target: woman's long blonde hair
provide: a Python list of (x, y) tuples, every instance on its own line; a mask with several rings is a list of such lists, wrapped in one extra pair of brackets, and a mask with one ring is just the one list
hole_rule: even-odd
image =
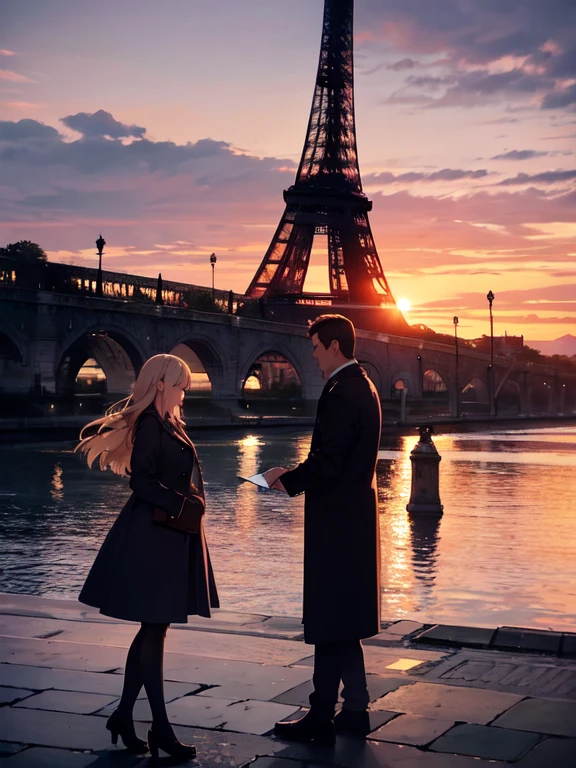
[[(129, 475), (136, 422), (143, 411), (153, 404), (159, 391), (157, 382), (164, 381), (160, 402), (162, 415), (175, 418), (183, 424), (177, 415), (165, 413), (164, 396), (167, 388), (178, 387), (189, 388), (192, 381), (192, 374), (187, 364), (181, 358), (168, 354), (160, 354), (152, 357), (145, 362), (136, 380), (132, 395), (112, 405), (107, 411), (105, 416), (89, 423), (81, 430), (80, 441), (75, 450), (87, 456), (87, 460), (89, 467), (99, 457), (99, 468), (103, 470), (109, 468), (115, 473), (124, 476)], [(84, 437), (85, 432), (98, 426), (96, 434)]]

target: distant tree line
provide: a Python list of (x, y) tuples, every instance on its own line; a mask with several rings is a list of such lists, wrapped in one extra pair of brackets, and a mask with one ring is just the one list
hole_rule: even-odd
[(0, 257), (10, 258), (25, 263), (47, 263), (47, 254), (39, 245), (31, 241), (23, 240), (15, 243), (11, 243), (4, 247), (0, 247)]

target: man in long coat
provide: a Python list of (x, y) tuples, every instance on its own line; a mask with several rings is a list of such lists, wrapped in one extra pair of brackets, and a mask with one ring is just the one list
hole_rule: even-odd
[[(309, 327), (316, 362), (327, 380), (319, 401), (310, 452), (307, 459), (294, 469), (273, 468), (264, 474), (270, 486), (287, 492), (291, 496), (305, 492), (303, 618), (305, 642), (315, 645), (313, 682), (314, 690), (310, 697), (310, 711), (298, 721), (276, 723), (275, 734), (283, 738), (334, 744), (335, 732), (346, 731), (365, 736), (370, 730), (367, 708), (369, 701), (361, 640), (380, 632), (380, 548), (376, 478), (375, 474), (381, 431), (381, 409), (377, 390), (354, 358), (355, 334), (353, 323), (341, 315), (323, 315)], [(340, 681), (344, 683), (342, 711), (334, 718)]]

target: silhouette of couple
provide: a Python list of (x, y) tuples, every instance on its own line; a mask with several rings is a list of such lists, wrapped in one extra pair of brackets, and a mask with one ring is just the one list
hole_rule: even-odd
[[(128, 651), (121, 702), (106, 724), (114, 744), (119, 737), (131, 752), (158, 755), (159, 749), (178, 759), (194, 759), (196, 747), (179, 742), (168, 720), (163, 691), (163, 657), (166, 632), (171, 623), (186, 623), (188, 614), (209, 617), (219, 601), (202, 522), (205, 507), (202, 474), (195, 448), (186, 432), (180, 414), (185, 392), (191, 383), (191, 373), (183, 360), (171, 355), (156, 355), (147, 361), (138, 376), (132, 395), (83, 429), (77, 449), (86, 455), (90, 466), (98, 458), (99, 468), (130, 476), (132, 494), (105, 539), (80, 594), (79, 601), (98, 608), (104, 615), (142, 623)], [(319, 401), (309, 456), (292, 470), (276, 467), (263, 473), (271, 487), (293, 496), (305, 493), (303, 626), (305, 642), (315, 646), (313, 684), (309, 711), (298, 720), (276, 723), (276, 737), (332, 746), (339, 731), (365, 736), (370, 729), (367, 707), (369, 701), (361, 640), (380, 632), (380, 554), (375, 471), (381, 431), (381, 412), (377, 390), (355, 359), (355, 332), (353, 324), (341, 315), (322, 315), (308, 327), (314, 356), (326, 382)], [(132, 710), (143, 686), (148, 697), (153, 719), (147, 742), (136, 736)], [(341, 681), (343, 708), (334, 715)]]

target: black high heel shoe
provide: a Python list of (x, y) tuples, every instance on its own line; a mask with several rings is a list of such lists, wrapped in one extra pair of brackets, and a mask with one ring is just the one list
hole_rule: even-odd
[(191, 745), (187, 745), (179, 742), (175, 735), (166, 737), (157, 735), (152, 729), (148, 731), (148, 743), (152, 758), (157, 759), (159, 750), (161, 750), (174, 758), (181, 760), (192, 760), (196, 758), (197, 751), (195, 746)]
[(148, 744), (137, 737), (134, 728), (133, 722), (122, 719), (118, 714), (118, 710), (115, 710), (106, 723), (106, 727), (111, 733), (112, 744), (117, 745), (119, 735), (124, 745), (129, 752), (136, 754), (144, 753), (148, 751)]

